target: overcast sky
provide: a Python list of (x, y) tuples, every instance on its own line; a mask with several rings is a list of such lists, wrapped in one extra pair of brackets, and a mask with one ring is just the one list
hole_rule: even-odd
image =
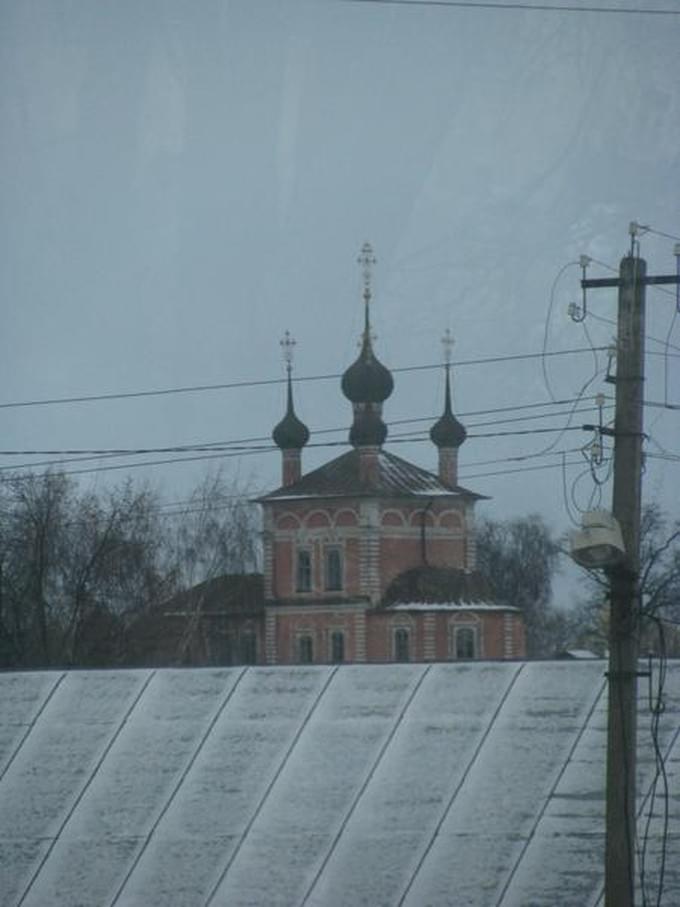
[[(359, 248), (368, 239), (376, 251), (374, 320), (379, 358), (394, 369), (440, 362), (442, 332), (449, 326), (456, 338), (455, 360), (542, 353), (552, 284), (561, 268), (585, 252), (614, 269), (627, 249), (629, 220), (680, 235), (680, 16), (521, 11), (313, 0), (118, 0), (4, 0), (0, 6), (1, 225), (0, 280), (4, 315), (0, 341), (0, 403), (281, 378), (280, 339), (286, 328), (297, 338), (295, 370), (299, 377), (340, 372), (354, 359), (361, 322)], [(3, 450), (50, 450), (154, 447), (266, 437), (283, 412), (283, 388), (277, 384), (115, 401), (0, 409)], [(540, 511), (557, 531), (567, 528), (561, 468), (489, 476), (481, 473), (558, 463), (556, 452), (580, 447), (589, 435), (573, 432), (468, 439), (461, 452), (461, 482), (494, 498), (482, 511), (500, 518)], [(539, 358), (460, 366), (455, 371), (455, 406), (460, 414), (575, 397), (594, 372), (593, 354), (548, 358), (549, 391)], [(435, 370), (395, 373), (395, 392), (384, 408), (386, 421), (435, 416), (442, 406), (442, 375)], [(296, 384), (296, 410), (312, 431), (349, 426), (351, 413), (335, 379)], [(589, 347), (584, 329), (565, 314), (568, 302), (580, 300), (580, 268), (571, 266), (557, 282), (547, 331), (548, 351)], [(680, 404), (679, 327), (669, 336), (675, 350), (649, 339), (647, 398)], [(192, 462), (131, 471), (160, 483), (168, 500), (180, 500), (208, 466)], [(224, 460), (257, 490), (275, 487), (281, 478), (278, 451)], [(646, 414), (650, 453), (679, 452), (678, 412), (651, 407)], [(470, 434), (565, 426), (565, 406), (503, 414), (554, 413), (539, 420), (472, 427), (499, 416), (462, 415)], [(586, 327), (596, 347), (611, 342), (615, 291), (592, 291)], [(645, 495), (675, 507), (679, 462), (649, 459)], [(668, 336), (676, 303), (671, 292), (649, 291), (648, 333), (663, 342)], [(641, 247), (653, 273), (674, 272), (673, 241), (648, 233)], [(432, 469), (437, 457), (428, 441), (389, 448)], [(305, 452), (305, 467), (316, 466), (343, 449), (318, 447)], [(586, 474), (575, 485), (576, 504), (587, 506), (595, 485)], [(567, 491), (584, 469), (581, 454), (568, 453)], [(556, 441), (548, 456), (507, 464), (487, 461), (535, 453)], [(127, 472), (83, 476), (99, 486)], [(585, 397), (613, 390), (599, 376)], [(2, 457), (6, 466), (51, 458)], [(676, 1), (629, 4), (680, 10)], [(588, 276), (609, 276), (605, 266), (593, 263)], [(594, 414), (575, 414), (573, 425), (592, 420)], [(392, 426), (390, 436), (422, 426)]]

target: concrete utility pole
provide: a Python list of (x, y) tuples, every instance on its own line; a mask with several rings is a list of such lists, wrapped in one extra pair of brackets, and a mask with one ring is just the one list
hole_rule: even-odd
[(608, 689), (608, 739), (606, 797), (605, 907), (635, 907), (636, 755), (640, 542), (642, 451), (643, 437), (645, 290), (647, 285), (678, 283), (678, 276), (647, 277), (645, 260), (637, 256), (634, 230), (631, 224), (632, 243), (631, 254), (622, 259), (618, 278), (582, 280), (582, 288), (618, 287), (618, 317), (614, 454), (613, 514), (620, 524), (626, 551), (625, 561), (608, 570), (610, 586), (610, 613)]

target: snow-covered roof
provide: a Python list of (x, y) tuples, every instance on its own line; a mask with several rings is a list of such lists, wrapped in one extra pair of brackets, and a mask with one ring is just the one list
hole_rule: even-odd
[(454, 611), (458, 612), (462, 611), (466, 612), (485, 611), (511, 611), (518, 612), (520, 609), (510, 606), (500, 605), (496, 603), (476, 602), (398, 602), (389, 605), (389, 610), (406, 611)]
[(565, 650), (566, 655), (571, 658), (576, 659), (594, 659), (598, 657), (595, 653), (587, 649), (583, 649), (573, 648)]
[[(477, 907), (582, 907), (596, 904), (602, 885), (605, 737), (604, 662), (563, 661), (544, 663), (471, 663), (34, 673), (0, 674), (0, 899), (5, 907), (201, 907), (209, 904), (233, 907), (431, 905)], [(671, 818), (664, 904), (680, 904), (680, 860), (676, 859), (680, 824), (680, 664), (670, 664), (660, 741), (669, 777)], [(647, 721), (639, 721), (640, 809), (652, 783), (654, 761)], [(651, 823), (647, 870), (650, 883), (658, 871), (662, 813), (658, 805)]]
[(322, 497), (372, 496), (397, 497), (411, 496), (432, 498), (462, 496), (475, 499), (485, 497), (458, 486), (450, 486), (441, 481), (438, 476), (383, 449), (377, 451), (377, 468), (369, 478), (362, 478), (360, 468), (360, 452), (356, 449), (352, 449), (300, 478), (297, 482), (280, 488), (262, 497), (259, 501), (304, 499)]

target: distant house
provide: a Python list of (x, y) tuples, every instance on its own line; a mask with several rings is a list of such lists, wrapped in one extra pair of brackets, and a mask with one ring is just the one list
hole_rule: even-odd
[(261, 600), (246, 598), (240, 606), (237, 579), (226, 577), (187, 593), (187, 601), (165, 609), (165, 618), (178, 621), (172, 632), (187, 635), (183, 654), (194, 663), (242, 663), (247, 660), (265, 664), (436, 661), (488, 658), (522, 658), (526, 655), (524, 622), (519, 609), (494, 602), (485, 578), (477, 571), (474, 514), (475, 502), (484, 497), (458, 484), (458, 453), (467, 431), (452, 412), (450, 338), (446, 338), (444, 411), (429, 431), (438, 453), (438, 472), (427, 471), (382, 448), (389, 432), (382, 418), (383, 405), (393, 392), (393, 376), (374, 353), (370, 323), (372, 250), (365, 245), (360, 260), (364, 267), (364, 327), (359, 355), (342, 376), (342, 391), (353, 407), (353, 420), (349, 433), (351, 449), (310, 473), (302, 474), (301, 454), (310, 432), (295, 413), (292, 382), (292, 340), (288, 334), (282, 343), (287, 367), (287, 403), (285, 415), (273, 430), (273, 440), (282, 452), (282, 486), (258, 499), (263, 511), (264, 568)]
[(258, 663), (263, 647), (262, 631), (264, 626), (263, 578), (261, 574), (235, 574), (221, 576), (201, 583), (163, 603), (141, 616), (130, 629), (128, 644), (128, 662), (153, 666), (170, 665), (234, 665)]

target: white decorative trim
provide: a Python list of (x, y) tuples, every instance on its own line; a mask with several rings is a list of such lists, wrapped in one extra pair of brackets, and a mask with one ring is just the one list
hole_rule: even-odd
[(465, 519), (466, 527), (465, 564), (465, 572), (472, 572), (476, 570), (477, 564), (477, 554), (476, 531), (474, 515), (474, 505), (469, 503), (466, 507)]
[(435, 614), (424, 614), (423, 621), (423, 655), (425, 661), (434, 661), (436, 657), (436, 619)]
[[(449, 508), (436, 514), (437, 524), (440, 529), (447, 530), (463, 534), (465, 523), (464, 515), (457, 509)], [(455, 517), (456, 526), (454, 527), (442, 526), (442, 518), (451, 516)]]
[[(381, 536), (384, 538), (395, 538), (420, 539), (422, 535), (422, 526), (418, 524), (406, 526), (381, 526)], [(439, 527), (428, 523), (426, 526), (427, 535), (428, 539), (459, 540), (464, 537), (464, 533), (462, 529), (452, 529), (448, 527)]]
[(406, 615), (401, 615), (391, 621), (388, 627), (389, 639), (389, 650), (391, 654), (391, 660), (397, 662), (396, 641), (396, 636), (399, 631), (404, 631), (407, 633), (408, 645), (408, 662), (413, 660), (415, 644), (415, 634), (416, 628), (414, 620)]
[(512, 658), (515, 653), (514, 650), (514, 629), (515, 621), (514, 616), (511, 612), (506, 612), (503, 617), (503, 649), (505, 658)]
[[(298, 515), (293, 511), (286, 511), (277, 515), (274, 521), (275, 525), (278, 531), (280, 528), (280, 524), (283, 520), (288, 519), (292, 519), (296, 523), (298, 528), (302, 526), (302, 523)], [(280, 531), (295, 531), (287, 528)]]
[(318, 596), (312, 601), (303, 600), (297, 603), (277, 604), (271, 606), (279, 614), (285, 615), (296, 614), (324, 614), (347, 611), (354, 612), (366, 610), (366, 602), (347, 602), (325, 603), (319, 600)]
[(307, 544), (318, 540), (324, 541), (331, 540), (337, 540), (349, 538), (356, 538), (358, 534), (358, 527), (343, 527), (327, 526), (327, 527), (291, 529), (281, 530), (276, 530), (276, 541), (291, 541), (296, 542), (304, 540)]
[(366, 613), (363, 608), (356, 613), (354, 620), (355, 644), (354, 661), (361, 663), (365, 663), (367, 658), (366, 643)]
[(458, 660), (457, 651), (457, 637), (460, 631), (470, 630), (473, 634), (473, 655), (471, 659), (464, 659), (469, 660), (478, 659), (484, 657), (484, 642), (483, 625), (480, 619), (471, 613), (467, 615), (458, 615), (450, 617), (447, 622), (448, 626), (447, 639), (448, 656), (450, 660)]
[(380, 574), (379, 570), (380, 542), (379, 510), (377, 501), (369, 500), (361, 503), (361, 524), (359, 540), (359, 578), (360, 592), (368, 597), (372, 604), (377, 603), (380, 597)]
[(278, 661), (277, 632), (277, 623), (276, 614), (273, 609), (267, 608), (265, 612), (265, 663), (269, 665), (275, 665)]
[[(341, 531), (344, 530), (356, 530), (359, 525), (359, 514), (355, 509), (347, 507), (338, 509), (333, 515), (333, 526)], [(350, 514), (355, 522), (349, 525), (337, 526), (338, 520), (342, 514)]]
[[(304, 525), (307, 531), (312, 532), (318, 530), (327, 530), (331, 528), (333, 524), (330, 513), (324, 509), (318, 508), (311, 511), (304, 516)], [(322, 516), (326, 521), (325, 525), (310, 526), (311, 518), (317, 516)]]
[[(393, 508), (386, 508), (381, 515), (381, 526), (383, 530), (400, 528), (406, 526), (406, 522), (403, 511)], [(397, 517), (399, 521), (398, 525), (393, 523), (385, 524), (385, 517)]]

